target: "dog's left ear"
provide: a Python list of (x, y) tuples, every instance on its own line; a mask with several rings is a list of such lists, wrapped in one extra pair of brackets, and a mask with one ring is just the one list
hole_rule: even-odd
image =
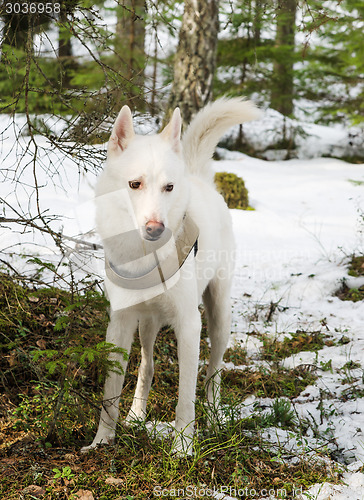
[(182, 125), (180, 110), (178, 107), (174, 111), (172, 117), (170, 121), (161, 133), (161, 137), (167, 140), (171, 143), (173, 151), (177, 153), (181, 153), (181, 143), (180, 139), (181, 133), (181, 123)]

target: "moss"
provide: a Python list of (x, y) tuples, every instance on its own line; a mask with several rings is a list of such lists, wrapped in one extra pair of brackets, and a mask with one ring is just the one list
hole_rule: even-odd
[[(345, 277), (340, 287), (334, 294), (336, 296), (341, 300), (345, 301), (351, 301), (356, 302), (364, 300), (364, 285), (360, 286), (357, 288), (350, 288), (346, 283)], [(349, 263), (348, 275), (354, 277), (359, 277), (364, 276), (364, 255), (353, 255)]]
[(348, 274), (355, 277), (364, 276), (364, 255), (362, 255), (356, 256), (354, 255), (351, 260), (349, 268)]
[(362, 286), (358, 288), (350, 288), (346, 286), (348, 285), (343, 284), (342, 287), (337, 294), (338, 297), (342, 300), (356, 302), (363, 301), (364, 299), (364, 286)]
[(243, 179), (232, 173), (222, 172), (217, 172), (215, 175), (215, 182), (217, 189), (222, 195), (229, 208), (241, 209), (245, 210), (249, 208), (248, 197), (248, 191), (246, 187)]

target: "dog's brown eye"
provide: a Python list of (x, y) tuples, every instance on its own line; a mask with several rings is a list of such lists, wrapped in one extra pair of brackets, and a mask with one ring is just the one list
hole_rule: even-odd
[(139, 181), (129, 181), (129, 186), (130, 188), (136, 190), (134, 189), (138, 189), (141, 185), (141, 182)]
[(167, 184), (165, 187), (165, 191), (170, 192), (173, 190), (174, 186), (173, 184)]

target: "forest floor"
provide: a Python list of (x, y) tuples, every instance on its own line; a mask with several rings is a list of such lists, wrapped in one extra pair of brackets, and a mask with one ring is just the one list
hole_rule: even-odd
[[(79, 453), (81, 446), (90, 442), (95, 431), (102, 395), (100, 389), (106, 362), (106, 351), (101, 349), (103, 334), (107, 321), (105, 299), (98, 293), (91, 291), (81, 297), (73, 297), (67, 292), (56, 289), (35, 289), (24, 285), (3, 273), (0, 288), (1, 347), (3, 354), (0, 363), (4, 389), (0, 401), (0, 498), (8, 500), (23, 498), (67, 499), (78, 498), (119, 499), (153, 498), (164, 492), (164, 496), (183, 498), (196, 493), (192, 498), (208, 498), (210, 492), (238, 494), (244, 492), (274, 491), (283, 498), (293, 498), (294, 492), (303, 491), (311, 484), (327, 480), (337, 482), (341, 470), (326, 459), (328, 450), (320, 450), (313, 461), (295, 452), (286, 461), (287, 450), (278, 443), (269, 443), (262, 434), (276, 425), (282, 430), (296, 432), (301, 425), (293, 408), (289, 402), (315, 381), (316, 376), (310, 369), (285, 369), (279, 366), (278, 359), (307, 348), (314, 351), (331, 342), (324, 335), (300, 332), (291, 343), (267, 342), (260, 357), (272, 361), (271, 371), (250, 369), (245, 348), (237, 345), (227, 350), (225, 362), (246, 366), (243, 370), (223, 370), (222, 408), (212, 421), (204, 404), (203, 380), (209, 352), (205, 325), (202, 333), (196, 426), (198, 431), (193, 458), (177, 458), (169, 453), (171, 441), (160, 422), (170, 422), (177, 400), (178, 371), (175, 337), (169, 329), (162, 330), (158, 337), (155, 350), (156, 368), (148, 409), (148, 425), (140, 423), (128, 428), (120, 422), (116, 446), (102, 448), (84, 455)], [(124, 418), (131, 403), (140, 355), (137, 339), (131, 353), (121, 407)], [(257, 408), (244, 418), (241, 417), (241, 402), (252, 395), (270, 399), (275, 403), (269, 411)]]

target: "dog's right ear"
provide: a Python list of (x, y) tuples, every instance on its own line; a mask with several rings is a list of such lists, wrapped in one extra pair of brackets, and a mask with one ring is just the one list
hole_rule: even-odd
[(172, 148), (176, 153), (180, 153), (181, 149), (180, 137), (181, 135), (181, 127), (182, 123), (180, 110), (177, 106), (174, 111), (171, 119), (164, 129), (161, 133), (161, 137), (171, 142)]
[(108, 146), (108, 152), (116, 152), (119, 150), (124, 151), (127, 147), (135, 135), (133, 126), (131, 110), (126, 104), (122, 108), (114, 124)]

